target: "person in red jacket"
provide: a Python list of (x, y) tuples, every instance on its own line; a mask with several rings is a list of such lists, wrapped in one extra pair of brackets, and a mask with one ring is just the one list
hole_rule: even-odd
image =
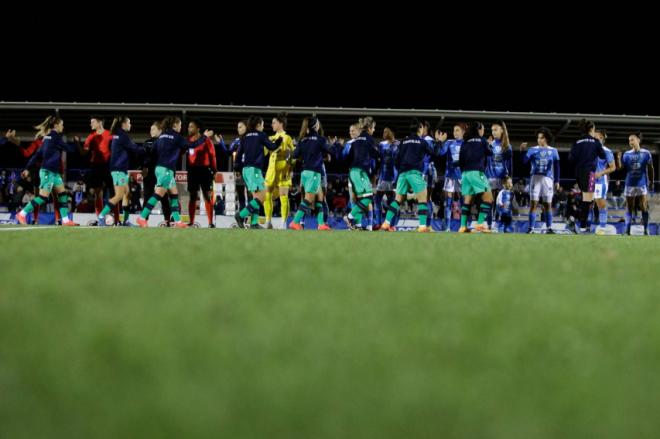
[(203, 143), (196, 147), (188, 150), (187, 158), (189, 203), (188, 207), (190, 220), (189, 226), (193, 226), (197, 206), (198, 196), (200, 188), (204, 199), (205, 207), (210, 229), (215, 227), (213, 220), (213, 186), (215, 174), (217, 170), (216, 154), (214, 145), (212, 141), (206, 134), (211, 132), (209, 131), (202, 135), (202, 125), (200, 121), (193, 120), (188, 123), (188, 132), (189, 136), (188, 140), (192, 143), (204, 138)]
[[(90, 127), (92, 131), (85, 139), (81, 153), (85, 155), (89, 154), (90, 164), (89, 186), (93, 189), (95, 199), (94, 203), (96, 216), (98, 216), (103, 208), (104, 202), (104, 189), (108, 189), (109, 193), (109, 198), (114, 195), (114, 188), (109, 166), (111, 152), (110, 145), (112, 138), (110, 131), (104, 128), (104, 118), (99, 116), (93, 116), (90, 120)], [(117, 205), (112, 212), (115, 218), (115, 223), (119, 223), (119, 210)]]

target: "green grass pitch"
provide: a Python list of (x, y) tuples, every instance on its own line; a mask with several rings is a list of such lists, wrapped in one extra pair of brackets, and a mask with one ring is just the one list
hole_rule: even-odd
[(213, 437), (308, 438), (657, 438), (660, 431), (660, 323), (659, 240), (649, 237), (552, 236), (260, 231), (241, 230), (89, 229), (0, 230), (0, 438), (194, 438)]

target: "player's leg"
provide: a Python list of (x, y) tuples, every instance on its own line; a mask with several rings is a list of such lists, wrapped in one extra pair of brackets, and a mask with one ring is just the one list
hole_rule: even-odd
[(418, 218), (419, 220), (418, 231), (423, 232), (429, 232), (430, 228), (427, 224), (428, 215), (430, 215), (428, 204), (428, 192), (426, 188), (425, 189), (415, 194), (415, 198), (417, 199), (418, 203)]
[(488, 184), (486, 179), (486, 191), (481, 193), (481, 200), (477, 222), (477, 230), (484, 232), (490, 230), (487, 224), (485, 224), (485, 220), (491, 211), (493, 203), (493, 196), (491, 192)]
[(649, 214), (648, 209), (648, 199), (646, 194), (644, 194), (639, 196), (639, 199), (642, 217), (642, 221), (644, 229), (644, 235), (648, 235)]
[(57, 196), (58, 204), (63, 226), (77, 226), (80, 225), (68, 218), (69, 212), (69, 197), (67, 193), (63, 182), (61, 178), (58, 173), (59, 180), (56, 179), (56, 184), (53, 189), (53, 191)]
[(289, 192), (290, 186), (283, 186), (279, 188), (280, 209), (283, 226), (283, 228), (286, 228), (288, 218), (290, 209), (289, 198)]
[(630, 235), (631, 233), (631, 226), (632, 218), (635, 207), (636, 197), (626, 195), (626, 202), (625, 225), (625, 234)]
[[(311, 216), (313, 210), (316, 206), (315, 200), (320, 189), (320, 173), (315, 172), (308, 170), (306, 170), (301, 173), (301, 187), (304, 191), (304, 196), (300, 204), (291, 224), (288, 226), (292, 229), (297, 230), (302, 230), (302, 226), (301, 223), (305, 216)], [(322, 204), (320, 211), (322, 216)]]
[(250, 227), (257, 228), (259, 215), (266, 195), (264, 182), (262, 173), (260, 169), (253, 167), (247, 167), (243, 169), (243, 176), (246, 186), (253, 196), (243, 209), (235, 215), (235, 219), (240, 227), (245, 227), (245, 222), (249, 217), (250, 224), (249, 222)]

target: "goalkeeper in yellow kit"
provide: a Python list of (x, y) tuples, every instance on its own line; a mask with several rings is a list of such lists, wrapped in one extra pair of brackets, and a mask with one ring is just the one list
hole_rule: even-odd
[(289, 203), (288, 194), (289, 190), (292, 185), (292, 154), (295, 147), (292, 137), (285, 132), (287, 121), (287, 117), (286, 113), (280, 113), (272, 119), (272, 128), (275, 133), (269, 140), (274, 141), (281, 137), (283, 141), (277, 150), (270, 152), (269, 163), (265, 177), (266, 195), (264, 202), (264, 208), (266, 219), (265, 228), (272, 229), (273, 198), (278, 190), (279, 194), (281, 215), (283, 224), (282, 228), (286, 229), (286, 223), (289, 213)]

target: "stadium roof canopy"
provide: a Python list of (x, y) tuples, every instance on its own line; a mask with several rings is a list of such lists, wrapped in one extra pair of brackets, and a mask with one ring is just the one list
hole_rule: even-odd
[(0, 130), (16, 129), (19, 135), (29, 137), (33, 131), (32, 126), (50, 114), (56, 112), (64, 118), (67, 132), (84, 134), (89, 131), (89, 115), (100, 115), (109, 119), (118, 114), (125, 114), (132, 118), (134, 138), (138, 141), (145, 138), (150, 124), (166, 115), (180, 115), (184, 120), (199, 119), (208, 127), (220, 132), (228, 138), (235, 136), (237, 122), (251, 114), (262, 115), (265, 119), (280, 112), (287, 112), (289, 116), (289, 131), (295, 133), (300, 125), (301, 119), (307, 115), (316, 114), (321, 118), (326, 135), (347, 136), (349, 125), (361, 116), (373, 116), (377, 121), (377, 133), (386, 126), (393, 127), (399, 138), (413, 116), (428, 120), (434, 126), (440, 125), (443, 130), (450, 131), (455, 122), (477, 120), (487, 123), (500, 119), (506, 121), (512, 140), (534, 142), (534, 131), (541, 126), (546, 126), (556, 134), (558, 146), (568, 147), (579, 135), (578, 123), (581, 118), (593, 119), (597, 127), (607, 129), (610, 145), (625, 147), (629, 133), (640, 130), (646, 135), (644, 143), (656, 150), (660, 139), (660, 116), (515, 112), (373, 108), (251, 106), (227, 105), (125, 103), (30, 102), (0, 102)]

